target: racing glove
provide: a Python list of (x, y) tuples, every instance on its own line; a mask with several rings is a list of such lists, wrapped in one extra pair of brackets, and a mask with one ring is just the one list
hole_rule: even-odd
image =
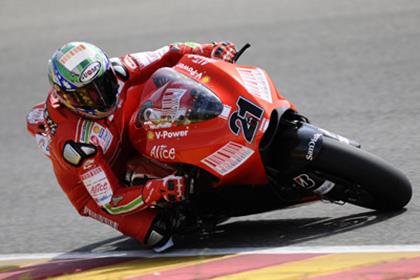
[(235, 46), (236, 45), (230, 42), (226, 41), (224, 42), (214, 42), (213, 44), (213, 48), (211, 53), (211, 57), (214, 58), (223, 60), (232, 63), (237, 51)]
[(163, 199), (169, 202), (177, 202), (181, 201), (185, 199), (186, 186), (184, 177), (172, 175), (159, 179), (154, 179), (147, 182), (144, 188), (143, 193), (143, 198), (145, 203), (150, 206), (156, 204), (159, 200)]

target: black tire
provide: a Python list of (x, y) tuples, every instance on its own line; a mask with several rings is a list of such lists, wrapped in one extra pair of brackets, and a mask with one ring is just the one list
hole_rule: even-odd
[[(361, 196), (357, 198), (353, 197), (344, 200), (353, 204), (377, 210), (395, 210), (402, 209), (410, 200), (412, 196), (412, 187), (407, 177), (399, 170), (380, 158), (367, 152), (349, 145), (344, 144), (330, 138), (324, 137), (322, 147), (318, 155), (311, 164), (313, 169), (332, 176), (332, 178), (341, 178), (348, 182), (347, 188), (360, 188), (367, 193), (369, 198)], [(344, 186), (342, 191), (345, 197), (346, 190)]]

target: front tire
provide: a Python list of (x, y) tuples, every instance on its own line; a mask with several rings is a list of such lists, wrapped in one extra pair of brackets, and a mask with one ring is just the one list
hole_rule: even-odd
[(333, 196), (333, 200), (338, 199), (360, 206), (377, 210), (397, 210), (403, 208), (410, 200), (412, 196), (412, 188), (410, 183), (406, 176), (399, 170), (380, 158), (360, 149), (339, 142), (327, 137), (323, 137), (323, 141), (321, 149), (318, 155), (310, 165), (311, 169), (326, 174), (327, 178), (334, 182), (334, 179), (341, 178), (345, 183), (338, 184), (326, 197)]

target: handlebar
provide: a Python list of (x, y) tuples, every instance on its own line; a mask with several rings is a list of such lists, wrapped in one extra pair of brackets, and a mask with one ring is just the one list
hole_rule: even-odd
[(233, 63), (237, 63), (236, 62), (239, 58), (245, 51), (247, 49), (251, 46), (249, 43), (246, 43), (236, 54), (232, 60)]

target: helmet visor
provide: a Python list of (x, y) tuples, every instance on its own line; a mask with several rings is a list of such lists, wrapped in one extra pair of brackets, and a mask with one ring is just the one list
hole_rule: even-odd
[(110, 68), (102, 75), (89, 84), (74, 91), (65, 92), (61, 91), (58, 93), (67, 104), (77, 110), (88, 114), (97, 115), (108, 114), (112, 112), (116, 104), (117, 100), (118, 84), (114, 74)]

